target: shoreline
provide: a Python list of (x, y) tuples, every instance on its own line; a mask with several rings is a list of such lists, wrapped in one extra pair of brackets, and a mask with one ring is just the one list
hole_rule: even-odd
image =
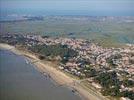
[(2, 48), (8, 50), (9, 50), (14, 53), (18, 55), (21, 55), (27, 58), (30, 62), (31, 63), (36, 66), (35, 67), (35, 68), (44, 75), (47, 75), (45, 74), (49, 75), (50, 78), (56, 82), (56, 85), (61, 86), (65, 86), (72, 90), (73, 93), (73, 90), (75, 94), (79, 96), (82, 100), (109, 100), (103, 96), (99, 94), (98, 95), (98, 96), (83, 88), (80, 84), (76, 83), (77, 84), (73, 83), (78, 80), (76, 79), (75, 79), (71, 77), (70, 77), (64, 73), (59, 70), (55, 69), (57, 68), (51, 67), (49, 66), (52, 66), (48, 64), (50, 63), (46, 63), (38, 59), (36, 55), (26, 51), (19, 50), (13, 46), (6, 44), (0, 43), (0, 48)]

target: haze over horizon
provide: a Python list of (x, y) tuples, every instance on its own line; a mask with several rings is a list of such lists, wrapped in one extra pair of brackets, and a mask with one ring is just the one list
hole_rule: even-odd
[(134, 1), (132, 0), (93, 0), (95, 1), (89, 0), (37, 0), (39, 1), (35, 0), (0, 0), (1, 17), (2, 15), (17, 14), (25, 14), (42, 15), (82, 15), (99, 16), (134, 16)]

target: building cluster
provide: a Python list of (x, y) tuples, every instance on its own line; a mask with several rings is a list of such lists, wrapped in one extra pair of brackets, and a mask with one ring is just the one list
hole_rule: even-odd
[[(114, 47), (109, 48), (105, 48), (101, 46), (96, 43), (93, 43), (93, 42), (81, 39), (62, 38), (55, 38), (43, 37), (39, 35), (34, 35), (10, 34), (1, 34), (1, 40), (12, 43), (17, 43), (21, 42), (26, 45), (28, 46), (39, 45), (39, 44), (41, 45), (45, 44), (46, 45), (55, 45), (57, 44), (66, 45), (70, 48), (78, 52), (78, 56), (73, 58), (74, 59), (69, 59), (69, 62), (66, 63), (66, 66), (76, 67), (83, 63), (85, 61), (87, 62), (87, 64), (86, 66), (90, 65), (90, 66), (98, 68), (106, 67), (110, 68), (110, 70), (114, 69), (127, 72), (128, 73), (134, 75), (134, 45), (132, 44), (127, 44), (125, 48), (112, 48)], [(83, 62), (82, 61), (83, 59)]]
[[(9, 34), (1, 34), (1, 38), (0, 40), (1, 42), (6, 41), (6, 42), (16, 41), (15, 43), (17, 43), (20, 41), (16, 38), (18, 38), (21, 40), (23, 40), (23, 44), (28, 45), (26, 46), (41, 45), (54, 45), (59, 44), (68, 46), (68, 48), (70, 48), (78, 52), (78, 55), (75, 57), (68, 59), (69, 60), (65, 63), (61, 63), (59, 66), (59, 69), (78, 76), (85, 76), (84, 72), (89, 71), (86, 69), (91, 68), (93, 68), (99, 72), (112, 71), (116, 71), (117, 74), (120, 80), (123, 80), (124, 76), (128, 78), (129, 79), (134, 81), (134, 45), (132, 44), (127, 44), (126, 47), (118, 48), (110, 47), (112, 48), (105, 48), (96, 43), (93, 43), (93, 42), (81, 39), (63, 38), (51, 38), (46, 36), (34, 35), (27, 35)], [(128, 88), (122, 85), (120, 91), (122, 91), (125, 89), (134, 91), (134, 87), (130, 88)]]
[[(69, 60), (66, 64), (66, 66), (68, 66), (72, 68), (76, 68), (77, 67), (83, 63), (85, 60), (86, 62), (85, 66), (90, 66), (98, 68), (109, 68), (110, 70), (114, 70), (123, 71), (131, 75), (134, 75), (134, 45), (130, 44), (127, 44), (126, 47), (122, 48), (112, 48), (114, 47), (109, 48), (105, 48), (101, 46), (96, 43), (93, 43), (93, 42), (81, 39), (62, 38), (43, 38), (40, 36), (39, 35), (37, 40), (43, 43), (43, 44), (50, 45), (54, 45), (59, 44), (66, 45), (70, 48), (78, 52), (78, 56), (70, 59)], [(77, 69), (79, 69), (78, 67)], [(75, 69), (71, 69), (73, 70)]]

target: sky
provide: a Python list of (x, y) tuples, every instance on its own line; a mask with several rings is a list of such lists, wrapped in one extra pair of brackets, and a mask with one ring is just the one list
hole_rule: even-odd
[(134, 0), (0, 0), (0, 4), (1, 14), (4, 13), (25, 13), (29, 14), (33, 13), (38, 14), (48, 14), (53, 15), (57, 14), (66, 15), (94, 15), (99, 16), (103, 15), (108, 16), (106, 15), (121, 16), (134, 16)]

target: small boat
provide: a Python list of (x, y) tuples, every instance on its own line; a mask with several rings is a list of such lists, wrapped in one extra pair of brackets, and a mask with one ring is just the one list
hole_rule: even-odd
[(74, 89), (72, 89), (72, 92), (75, 93), (77, 91)]
[(48, 75), (48, 78), (52, 78), (51, 77), (48, 73), (47, 77)]

